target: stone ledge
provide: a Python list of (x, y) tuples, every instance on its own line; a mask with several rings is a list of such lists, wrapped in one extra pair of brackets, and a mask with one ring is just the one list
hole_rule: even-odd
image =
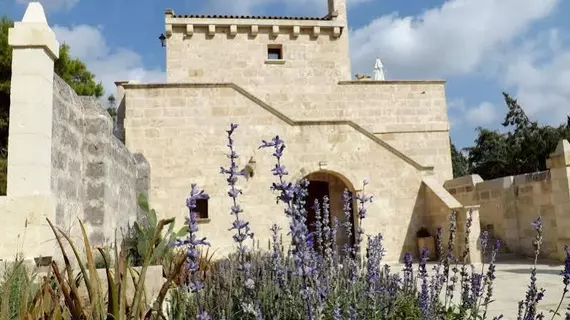
[(274, 60), (268, 59), (263, 63), (273, 65), (282, 65), (286, 63), (286, 60)]
[(354, 81), (339, 81), (337, 85), (387, 85), (410, 84), (419, 85), (432, 84), (436, 84), (441, 85), (446, 83), (446, 80), (393, 80), (375, 81), (377, 80)]

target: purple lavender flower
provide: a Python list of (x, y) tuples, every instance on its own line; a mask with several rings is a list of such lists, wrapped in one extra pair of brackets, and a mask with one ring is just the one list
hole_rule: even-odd
[(542, 221), (539, 215), (531, 224), (532, 228), (536, 231), (536, 235), (533, 244), (535, 250), (535, 254), (533, 267), (531, 271), (530, 281), (523, 304), (524, 306), (524, 313), (522, 317), (524, 319), (533, 319), (536, 315), (536, 309), (539, 301), (543, 299), (544, 293), (544, 289), (537, 290), (536, 281), (537, 280), (536, 273), (537, 271), (536, 266), (543, 238), (543, 234), (542, 232), (543, 226)]
[[(569, 290), (568, 287), (570, 284), (570, 251), (569, 247), (565, 244), (564, 248), (566, 255), (564, 267), (560, 274), (561, 274), (563, 280), (562, 281), (564, 285), (563, 292), (559, 303), (556, 309), (553, 313), (553, 315), (552, 320), (557, 315), (559, 315), (558, 311), (559, 311), (562, 304), (565, 298), (565, 297)], [(570, 319), (570, 310), (565, 315), (566, 319)]]
[(419, 268), (418, 272), (418, 276), (421, 281), (421, 289), (419, 295), (419, 306), (424, 320), (429, 319), (429, 297), (428, 282), (426, 265), (427, 261), (427, 257), (430, 251), (424, 247), (421, 253)]
[(229, 176), (226, 178), (229, 188), (228, 195), (232, 200), (231, 215), (235, 216), (232, 226), (229, 230), (235, 230), (236, 232), (233, 236), (234, 241), (238, 244), (238, 250), (240, 265), (240, 270), (243, 274), (243, 283), (246, 290), (251, 290), (253, 279), (250, 278), (249, 271), (250, 266), (246, 261), (245, 256), (247, 252), (247, 248), (244, 242), (247, 238), (253, 239), (254, 234), (251, 231), (248, 222), (240, 218), (240, 215), (243, 211), (237, 201), (238, 196), (242, 193), (236, 186), (239, 176), (245, 176), (244, 170), (239, 170), (235, 160), (239, 158), (239, 156), (234, 148), (234, 141), (232, 136), (238, 126), (239, 125), (231, 123), (229, 131), (227, 130), (229, 154), (227, 156), (230, 160), (230, 167), (227, 169), (221, 167), (220, 173)]
[(453, 254), (454, 250), (455, 242), (456, 222), (457, 214), (455, 211), (452, 211), (450, 217), (449, 237), (446, 257), (443, 261), (443, 276), (445, 280), (446, 284), (446, 293), (445, 298), (444, 307), (447, 308), (447, 303), (452, 301), (453, 297), (454, 287), (456, 278), (453, 276), (450, 277), (450, 268), (451, 264), (455, 259)]
[(469, 293), (469, 274), (467, 271), (467, 262), (470, 251), (470, 234), (472, 223), (472, 209), (469, 209), (465, 227), (464, 250), (461, 259), (460, 281), (461, 291), (461, 304), (459, 317), (463, 317), (467, 309), (470, 305), (471, 301)]
[(322, 214), (323, 218), (322, 229), (323, 242), (324, 250), (324, 256), (326, 264), (326, 268), (330, 270), (333, 262), (333, 250), (334, 246), (333, 241), (333, 228), (331, 228), (330, 209), (329, 199), (328, 196), (324, 196), (322, 206)]
[(404, 261), (404, 267), (403, 271), (404, 275), (403, 281), (404, 291), (408, 293), (416, 291), (415, 290), (415, 284), (413, 272), (412, 257), (411, 253), (407, 252), (406, 252), (403, 259)]
[(373, 312), (376, 308), (376, 301), (377, 291), (380, 285), (381, 271), (380, 267), (382, 259), (384, 255), (384, 249), (382, 245), (382, 236), (383, 235), (379, 234), (373, 237), (368, 236), (367, 253), (366, 259), (367, 273), (367, 288), (368, 306), (369, 310)]
[(487, 292), (483, 304), (484, 307), (483, 312), (483, 319), (485, 319), (488, 309), (489, 304), (491, 303), (491, 299), (493, 294), (493, 283), (495, 279), (495, 270), (496, 266), (495, 265), (496, 257), (501, 245), (500, 241), (496, 239), (496, 242), (492, 252), (490, 261), (486, 275), (484, 279), (483, 290), (484, 290), (486, 286)]
[(315, 276), (316, 269), (314, 255), (311, 244), (311, 236), (308, 231), (306, 220), (305, 200), (308, 194), (307, 189), (308, 181), (304, 180), (294, 184), (285, 181), (284, 178), (288, 173), (285, 167), (281, 162), (285, 145), (284, 141), (279, 138), (279, 136), (275, 136), (271, 141), (262, 140), (262, 145), (258, 148), (274, 148), (273, 156), (277, 159), (277, 163), (272, 171), (273, 175), (278, 177), (278, 181), (273, 183), (271, 189), (279, 192), (278, 199), (286, 205), (285, 212), (290, 219), (290, 233), (292, 237), (292, 252), (296, 271), (294, 274), (302, 278), (302, 282), (301, 295), (306, 304), (307, 312), (307, 318), (311, 320), (315, 317), (311, 298), (314, 293), (314, 289), (311, 285), (311, 281)]
[(487, 230), (486, 230), (482, 232), (480, 239), (480, 243), (483, 254), (484, 255), (486, 249), (488, 244), (489, 235)]
[(285, 268), (283, 264), (283, 259), (282, 254), (280, 248), (280, 243), (278, 239), (281, 228), (276, 224), (274, 224), (271, 229), (272, 234), (273, 246), (273, 250), (272, 254), (271, 263), (272, 270), (275, 275), (275, 280), (277, 284), (281, 289), (285, 288), (286, 273)]
[(321, 213), (321, 207), (318, 199), (314, 199), (313, 209), (315, 213), (315, 220), (313, 224), (315, 230), (314, 234), (315, 242), (316, 245), (315, 250), (323, 250), (323, 223)]
[(211, 320), (211, 318), (207, 312), (206, 311), (203, 311), (199, 312), (196, 318), (196, 320)]
[(176, 245), (187, 247), (187, 266), (189, 273), (188, 286), (191, 292), (196, 292), (202, 289), (203, 285), (197, 277), (197, 272), (199, 269), (199, 262), (200, 252), (198, 251), (198, 247), (203, 246), (209, 246), (210, 244), (206, 242), (206, 238), (198, 239), (197, 236), (198, 229), (197, 214), (195, 210), (197, 206), (197, 200), (202, 199), (209, 199), (209, 196), (202, 190), (198, 190), (196, 184), (192, 184), (189, 198), (185, 201), (189, 210), (189, 214), (186, 218), (186, 223), (188, 230), (188, 234), (185, 240), (177, 240)]
[(364, 193), (366, 185), (369, 183), (368, 180), (364, 180), (363, 183), (362, 191), (355, 196), (358, 202), (358, 217), (359, 221), (357, 230), (356, 231), (356, 236), (354, 248), (354, 252), (357, 257), (357, 261), (360, 265), (360, 248), (364, 232), (363, 227), (362, 229), (363, 221), (366, 216), (367, 211), (366, 204), (373, 202), (373, 196), (368, 196)]
[(332, 316), (333, 320), (340, 320), (342, 319), (342, 315), (340, 307), (335, 302), (334, 308), (333, 306), (333, 311)]
[(443, 263), (444, 257), (443, 252), (442, 229), (441, 227), (438, 227), (436, 233), (436, 251), (438, 259), (438, 263), (433, 267), (434, 273), (432, 276), (430, 287), (430, 295), (431, 299), (430, 304), (430, 313), (433, 314), (436, 312), (435, 308), (436, 308), (440, 293), (444, 283), (445, 279), (441, 271)]

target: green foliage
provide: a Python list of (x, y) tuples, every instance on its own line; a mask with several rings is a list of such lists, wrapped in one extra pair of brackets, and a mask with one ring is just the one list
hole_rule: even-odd
[(34, 282), (35, 274), (24, 264), (24, 260), (18, 255), (13, 263), (6, 263), (0, 287), (0, 320), (8, 319), (13, 320), (21, 319), (22, 314), (31, 303), (33, 297), (40, 287)]
[[(57, 283), (59, 299), (53, 301), (61, 300), (65, 303), (64, 313), (69, 314), (72, 319), (159, 319), (162, 315), (162, 310), (151, 306), (146, 300), (144, 282), (151, 259), (163, 228), (173, 223), (174, 219), (160, 220), (158, 223), (148, 249), (144, 254), (141, 272), (136, 272), (129, 266), (124, 249), (119, 250), (115, 244), (114, 257), (114, 262), (109, 261), (108, 256), (102, 248), (97, 249), (103, 258), (106, 278), (101, 280), (97, 272), (93, 253), (83, 224), (79, 221), (83, 237), (83, 241), (85, 261), (74, 243), (66, 233), (54, 227), (48, 218), (49, 224), (53, 231), (65, 262), (65, 268), (60, 272), (58, 265), (53, 261), (51, 267)], [(70, 257), (65, 249), (64, 242), (71, 248), (80, 268), (81, 279), (87, 291), (88, 301), (84, 301), (79, 294), (80, 281), (74, 275), (70, 261)], [(161, 306), (167, 292), (183, 264), (183, 260), (176, 262), (177, 268), (173, 269), (171, 274), (167, 275), (164, 283), (153, 306)], [(130, 277), (134, 284), (133, 296), (128, 298), (127, 281)], [(103, 289), (102, 281), (106, 281), (106, 293)], [(37, 314), (32, 314), (33, 318), (37, 320)]]
[[(9, 28), (13, 27), (13, 21), (5, 16), (0, 19), (0, 195), (6, 195), (6, 166), (8, 138), (10, 98), (11, 67), (12, 59), (12, 49), (8, 44), (8, 32)], [(55, 62), (54, 69), (56, 73), (74, 89), (77, 94), (87, 96), (102, 97), (104, 92), (102, 84), (95, 82), (94, 75), (88, 71), (84, 63), (76, 58), (72, 58), (69, 54), (69, 46), (65, 44), (60, 46), (60, 56)]]
[(109, 104), (108, 108), (107, 106), (107, 111), (112, 118), (114, 123), (116, 120), (117, 113), (116, 104), (116, 100), (113, 94), (110, 94), (107, 99)]
[(467, 148), (469, 155), (468, 160), (471, 174), (478, 174), (484, 179), (491, 179), (505, 176), (522, 174), (546, 170), (546, 161), (555, 148), (560, 139), (570, 139), (570, 116), (566, 123), (556, 127), (546, 125), (542, 126), (536, 121), (530, 120), (516, 99), (512, 98), (508, 93), (502, 93), (508, 110), (502, 125), (510, 130), (504, 133), (477, 127), (478, 134), (474, 146)]
[(157, 214), (154, 209), (150, 209), (146, 195), (141, 194), (138, 199), (138, 203), (144, 214), (144, 218), (139, 221), (134, 222), (134, 225), (128, 231), (125, 237), (125, 241), (127, 249), (127, 256), (131, 264), (135, 266), (141, 265), (145, 251), (146, 253), (151, 245), (154, 245), (153, 255), (151, 258), (151, 265), (161, 264), (163, 259), (170, 253), (171, 249), (170, 245), (178, 238), (186, 235), (188, 231), (186, 227), (182, 227), (178, 232), (174, 232), (175, 223), (171, 223), (164, 234), (160, 233), (157, 241), (153, 243), (153, 237), (158, 227), (157, 220)]
[(451, 141), (451, 139), (450, 138), (451, 152), (452, 165), (453, 173), (453, 177), (455, 178), (467, 175), (469, 170), (469, 163), (467, 158), (461, 152), (457, 150), (455, 146)]
[(69, 54), (69, 46), (63, 43), (60, 47), (59, 58), (55, 61), (54, 68), (55, 73), (59, 75), (62, 79), (72, 87), (78, 95), (85, 96), (94, 96), (98, 98), (103, 96), (104, 90), (101, 83), (96, 83), (94, 79), (95, 77), (92, 73), (87, 70), (87, 68), (83, 62), (76, 58), (72, 58)]

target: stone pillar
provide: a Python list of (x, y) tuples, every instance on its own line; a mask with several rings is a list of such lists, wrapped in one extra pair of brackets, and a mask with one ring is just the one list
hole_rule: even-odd
[(557, 251), (560, 260), (564, 262), (565, 256), (564, 245), (570, 245), (570, 233), (568, 233), (570, 226), (570, 143), (566, 140), (560, 140), (554, 153), (552, 153), (547, 161), (547, 165), (550, 170), (552, 188), (551, 201), (554, 206), (556, 221), (556, 227), (558, 231)]
[(481, 230), (480, 225), (479, 213), (480, 205), (472, 205), (470, 206), (464, 206), (457, 214), (457, 219), (456, 248), (457, 248), (456, 255), (457, 258), (461, 258), (465, 247), (466, 223), (470, 213), (471, 215), (472, 222), (471, 222), (469, 238), (467, 239), (469, 246), (469, 254), (467, 257), (467, 263), (473, 264), (482, 263), (482, 252), (479, 239), (480, 239)]
[(42, 7), (39, 2), (30, 2), (21, 22), (15, 22), (14, 27), (9, 29), (8, 42), (13, 49), (12, 64), (10, 117), (8, 145), (7, 196), (0, 199), (1, 211), (0, 210), (2, 240), (0, 244), (0, 259), (11, 260), (19, 253), (25, 258), (52, 257), (57, 247), (54, 236), (45, 219), (48, 218), (55, 223), (55, 203), (51, 187), (52, 175), (52, 135), (54, 60), (59, 56), (59, 46), (54, 33), (49, 27)]
[[(136, 167), (136, 193), (137, 199), (142, 194), (144, 194), (150, 202), (149, 194), (150, 188), (150, 165), (144, 155), (140, 153), (135, 153), (133, 156), (135, 161)], [(145, 215), (144, 211), (140, 207), (137, 200), (137, 221), (138, 220)]]
[(9, 125), (7, 195), (11, 197), (17, 196), (51, 194), (51, 163), (54, 60), (59, 57), (59, 46), (54, 33), (48, 26), (43, 8), (39, 2), (30, 2), (21, 22), (16, 22), (13, 28), (9, 29), (9, 45), (13, 47), (12, 66), (10, 118)]
[(124, 125), (125, 113), (125, 92), (124, 85), (129, 83), (129, 81), (116, 81), (115, 84), (117, 88), (116, 104), (117, 108), (116, 113), (117, 111), (116, 120), (114, 126), (114, 133), (115, 137), (125, 144), (125, 129)]

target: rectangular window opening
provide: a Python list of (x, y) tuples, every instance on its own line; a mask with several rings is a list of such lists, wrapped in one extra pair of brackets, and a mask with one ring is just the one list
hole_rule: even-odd
[(198, 199), (196, 202), (196, 206), (195, 210), (197, 213), (196, 215), (197, 219), (201, 220), (205, 219), (209, 219), (208, 206), (208, 200), (206, 199)]
[(268, 54), (268, 59), (271, 60), (282, 60), (283, 58), (283, 53), (282, 46), (280, 45), (269, 45), (267, 50)]

